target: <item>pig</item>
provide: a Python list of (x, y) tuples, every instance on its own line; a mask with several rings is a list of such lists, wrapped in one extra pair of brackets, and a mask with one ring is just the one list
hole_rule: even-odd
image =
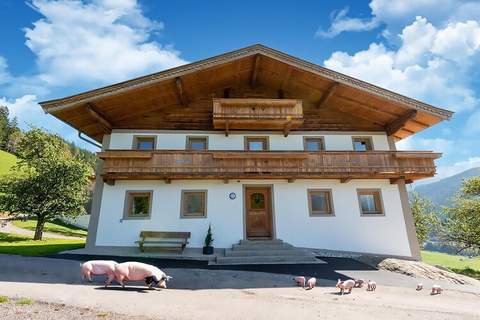
[(345, 281), (341, 281), (339, 278), (336, 285), (336, 287), (340, 289), (340, 293), (343, 295), (346, 289), (347, 291), (348, 289), (348, 293), (352, 293), (351, 292), (355, 285), (355, 281), (350, 279)]
[(293, 279), (295, 281), (296, 285), (301, 287), (305, 287), (306, 280), (304, 276), (298, 276)]
[(365, 281), (362, 279), (355, 279), (355, 285), (354, 287), (358, 288), (362, 288), (364, 284)]
[(307, 288), (305, 289), (309, 290), (313, 289), (316, 285), (316, 279), (317, 278), (314, 277), (310, 278), (307, 282)]
[(441, 294), (443, 290), (441, 286), (439, 285), (434, 284), (432, 287), (431, 291), (431, 295), (434, 295)]
[(91, 275), (107, 275), (107, 278), (105, 282), (105, 288), (112, 282), (115, 277), (115, 267), (118, 263), (116, 261), (104, 260), (92, 260), (80, 264), (82, 276), (82, 280), (87, 279), (92, 282)]
[(133, 281), (144, 280), (146, 285), (151, 289), (155, 286), (166, 289), (167, 287), (166, 282), (172, 278), (166, 274), (158, 268), (152, 265), (147, 264), (138, 262), (125, 262), (115, 265), (115, 277), (118, 283), (123, 287), (125, 287), (125, 282), (131, 280)]
[(422, 283), (418, 283), (416, 289), (417, 291), (421, 291), (423, 288), (423, 284)]
[(376, 282), (374, 281), (368, 280), (367, 285), (367, 291), (375, 291), (376, 289)]

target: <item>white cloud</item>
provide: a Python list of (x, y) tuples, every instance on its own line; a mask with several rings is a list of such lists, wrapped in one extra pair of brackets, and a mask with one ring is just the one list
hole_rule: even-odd
[(379, 21), (375, 18), (368, 19), (350, 18), (346, 16), (348, 12), (348, 6), (338, 12), (332, 12), (331, 17), (331, 25), (327, 31), (320, 29), (316, 32), (315, 36), (318, 37), (328, 38), (332, 38), (338, 35), (343, 32), (356, 31), (367, 31), (375, 29), (379, 26)]
[[(371, 43), (368, 49), (350, 55), (344, 52), (335, 52), (324, 63), (326, 67), (364, 80), (389, 89), (430, 103), (442, 107), (456, 111), (470, 110), (478, 105), (478, 98), (470, 87), (470, 74), (471, 68), (479, 55), (480, 47), (476, 45), (476, 35), (480, 33), (480, 26), (475, 23), (460, 23), (450, 24), (442, 29), (437, 29), (424, 18), (418, 16), (413, 23), (405, 27), (400, 35), (401, 43), (398, 49), (388, 49), (381, 43)], [(465, 29), (469, 30), (470, 36), (455, 38), (450, 35)], [(466, 47), (470, 50), (469, 53), (458, 54), (450, 51)], [(449, 40), (448, 45), (444, 44), (447, 37)]]
[(34, 0), (31, 6), (44, 17), (33, 23), (32, 28), (25, 28), (26, 44), (37, 57), (37, 62), (40, 72), (38, 78), (45, 82), (48, 86), (63, 86), (86, 83), (102, 84), (116, 82), (137, 76), (177, 66), (186, 62), (179, 57), (179, 53), (170, 46), (164, 46), (150, 39), (150, 35), (163, 29), (163, 24), (148, 18), (144, 16), (138, 3), (134, 0), (115, 1), (111, 0), (96, 0), (92, 2), (59, 0), (58, 1)]
[(480, 167), (480, 157), (471, 157), (464, 161), (460, 161), (456, 162), (451, 165), (443, 165), (437, 167), (437, 175), (428, 182), (435, 180), (439, 180), (459, 173), (472, 168)]
[(425, 150), (444, 153), (448, 153), (452, 151), (456, 143), (453, 140), (440, 138), (418, 138), (413, 136), (402, 140), (396, 143), (397, 150)]
[(449, 59), (454, 60), (459, 63), (465, 62), (470, 57), (477, 54), (480, 49), (480, 24), (476, 21), (467, 21), (465, 22), (451, 23), (445, 28), (437, 33), (431, 50), (433, 53)]

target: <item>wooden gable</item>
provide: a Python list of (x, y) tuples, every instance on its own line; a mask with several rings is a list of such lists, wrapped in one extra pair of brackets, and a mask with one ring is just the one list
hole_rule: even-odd
[(114, 129), (171, 129), (194, 130), (215, 130), (213, 119), (213, 101), (218, 98), (281, 99), (302, 100), (303, 122), (291, 130), (358, 131), (384, 131), (399, 140), (451, 117), (452, 113), (369, 84), (333, 71), (298, 59), (260, 45), (256, 45), (205, 60), (73, 96), (41, 103), (44, 110), (98, 141), (107, 133)]

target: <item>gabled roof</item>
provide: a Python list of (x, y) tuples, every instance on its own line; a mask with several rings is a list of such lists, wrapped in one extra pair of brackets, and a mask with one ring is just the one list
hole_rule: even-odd
[[(306, 115), (311, 114), (311, 120), (301, 130), (340, 130), (389, 131), (397, 139), (401, 139), (452, 116), (452, 112), (416, 100), (297, 58), (276, 50), (258, 44), (210, 58), (116, 84), (59, 99), (39, 103), (44, 110), (99, 141), (104, 133), (113, 128), (144, 129), (212, 129), (206, 120), (209, 104), (211, 113), (211, 101), (206, 101), (213, 96), (220, 97), (227, 95), (246, 96), (263, 92), (266, 96), (279, 95), (304, 100), (304, 110)], [(188, 122), (184, 117), (174, 117), (173, 113), (199, 114)], [(360, 126), (341, 125), (344, 118), (351, 124), (356, 117)]]

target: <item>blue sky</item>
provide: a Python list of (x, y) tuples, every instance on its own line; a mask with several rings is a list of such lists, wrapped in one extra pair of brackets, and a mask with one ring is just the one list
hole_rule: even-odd
[(0, 7), (0, 104), (6, 105), (25, 129), (29, 124), (47, 128), (84, 147), (90, 147), (75, 138), (76, 132), (53, 117), (44, 114), (36, 102), (75, 93), (165, 69), (257, 43), (266, 45), (304, 59), (456, 112), (454, 119), (429, 129), (398, 144), (398, 148), (432, 150), (445, 153), (437, 163), (440, 178), (480, 165), (480, 110), (479, 106), (480, 40), (480, 1), (444, 0), (299, 1), (180, 1), (114, 0), (26, 0), (1, 0)]

